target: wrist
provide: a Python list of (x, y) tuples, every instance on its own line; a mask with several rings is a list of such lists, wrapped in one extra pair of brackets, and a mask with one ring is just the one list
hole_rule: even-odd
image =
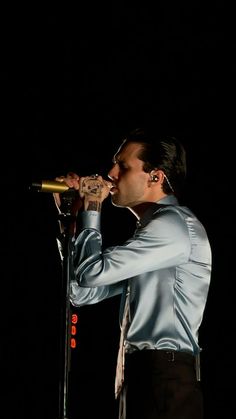
[(101, 205), (102, 207), (101, 201), (93, 198), (89, 198), (89, 197), (84, 200), (84, 209), (87, 211), (95, 211), (100, 212), (101, 210)]

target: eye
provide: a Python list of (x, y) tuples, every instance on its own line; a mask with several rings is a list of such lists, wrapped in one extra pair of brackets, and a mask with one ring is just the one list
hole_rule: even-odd
[(119, 162), (118, 165), (119, 163), (119, 167), (122, 172), (129, 170), (128, 169), (128, 168), (125, 164), (124, 162)]

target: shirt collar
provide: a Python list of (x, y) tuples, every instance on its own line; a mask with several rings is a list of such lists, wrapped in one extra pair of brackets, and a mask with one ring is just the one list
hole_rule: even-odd
[(175, 195), (168, 195), (158, 201), (151, 203), (150, 205), (141, 218), (137, 221), (136, 226), (139, 227), (144, 227), (150, 220), (155, 212), (161, 208), (167, 205), (179, 205), (178, 199), (177, 199)]

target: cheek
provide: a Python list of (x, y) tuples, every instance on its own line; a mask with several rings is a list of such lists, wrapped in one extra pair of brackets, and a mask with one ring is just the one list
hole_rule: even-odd
[(132, 180), (131, 177), (126, 185), (129, 187), (130, 190), (134, 192), (134, 191), (138, 194), (143, 194), (145, 190), (147, 187), (147, 181), (145, 177), (144, 176), (136, 175), (132, 177)]
[(135, 178), (136, 182), (141, 186), (139, 187), (146, 188), (148, 186), (150, 178), (149, 179), (149, 175), (143, 174), (139, 174), (138, 176), (137, 174)]

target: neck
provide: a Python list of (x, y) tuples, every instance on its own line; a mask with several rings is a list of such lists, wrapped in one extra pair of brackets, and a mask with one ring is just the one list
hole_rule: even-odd
[(158, 201), (168, 195), (164, 194), (162, 195), (164, 196), (158, 197), (160, 198), (152, 201), (143, 202), (132, 207), (128, 207), (128, 208), (135, 216), (138, 220), (140, 219), (149, 207), (155, 203), (159, 202)]
[(128, 207), (128, 208), (135, 216), (135, 217), (139, 220), (142, 216), (152, 203), (153, 202), (146, 202), (139, 204), (131, 208), (132, 207)]

